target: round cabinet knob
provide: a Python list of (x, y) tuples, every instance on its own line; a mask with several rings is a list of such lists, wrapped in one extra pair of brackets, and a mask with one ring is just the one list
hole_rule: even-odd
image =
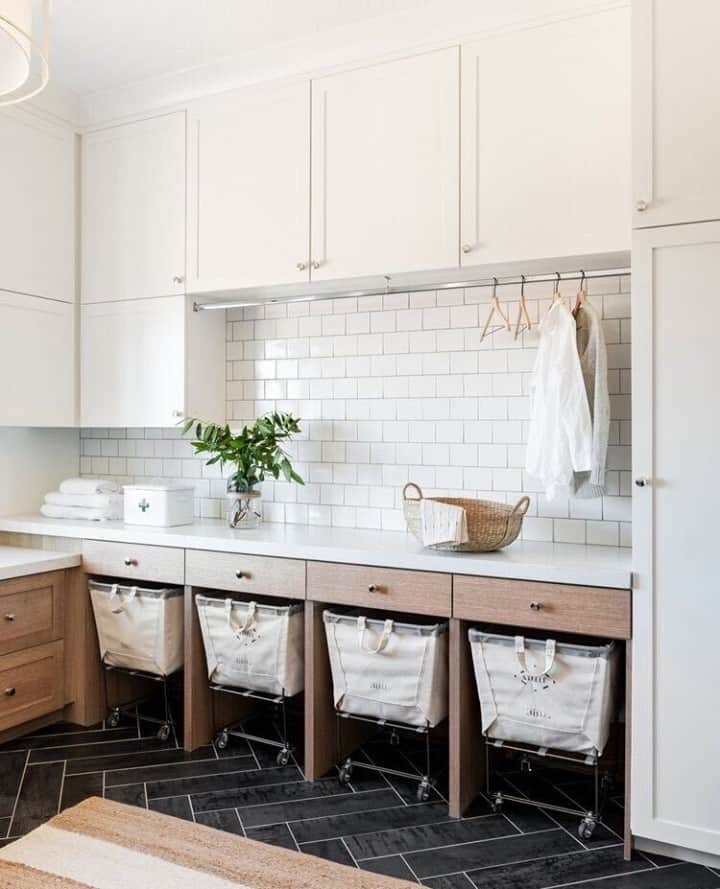
[(635, 479), (635, 485), (640, 488), (643, 488), (650, 485), (650, 479), (642, 476)]
[(124, 564), (128, 567), (137, 567), (138, 563), (137, 559), (130, 557), (126, 557), (124, 560)]
[(4, 619), (5, 621), (10, 623), (15, 621), (15, 614), (13, 613), (5, 613), (4, 615)]
[(296, 264), (297, 271), (303, 271), (307, 269), (307, 263), (302, 261), (301, 261)]
[(463, 253), (464, 254), (468, 254), (472, 252), (472, 245), (468, 244), (469, 243), (464, 243), (461, 248)]
[(182, 284), (185, 280), (184, 276), (178, 275), (177, 275), (173, 277), (173, 283), (176, 284)]
[(311, 266), (313, 270), (317, 270), (321, 267), (321, 263), (316, 260), (311, 261)]
[(235, 577), (239, 580), (250, 577), (249, 576), (249, 575), (241, 570), (237, 570), (235, 573)]
[(372, 583), (368, 585), (368, 592), (372, 594), (377, 593), (382, 593), (383, 589), (380, 585)]
[(7, 687), (9, 688), (5, 688), (4, 693), (7, 697), (12, 697), (15, 695), (16, 691), (15, 687)]
[(643, 200), (637, 200), (635, 206), (636, 212), (644, 212), (648, 209), (649, 205), (647, 201)]
[(540, 602), (534, 601), (530, 603), (530, 606), (531, 610), (538, 612), (543, 609), (543, 604)]

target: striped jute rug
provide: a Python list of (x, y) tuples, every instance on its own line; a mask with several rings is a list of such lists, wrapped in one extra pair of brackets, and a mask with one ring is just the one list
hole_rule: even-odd
[(69, 809), (0, 851), (0, 888), (15, 889), (407, 889), (414, 884), (344, 866), (312, 856), (271, 846), (206, 827), (111, 801), (92, 798)]

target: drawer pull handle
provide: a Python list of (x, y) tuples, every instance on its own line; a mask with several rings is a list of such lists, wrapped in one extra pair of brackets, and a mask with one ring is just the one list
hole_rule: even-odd
[(534, 611), (538, 612), (543, 609), (543, 604), (540, 602), (534, 601), (530, 603), (530, 608)]
[(15, 687), (9, 687), (5, 688), (4, 693), (7, 697), (12, 697), (15, 695), (16, 691)]
[(128, 567), (137, 567), (138, 563), (137, 559), (130, 557), (126, 557), (124, 560), (124, 564)]
[(235, 573), (236, 578), (239, 580), (246, 579), (250, 579), (250, 574), (241, 570), (237, 570)]
[(15, 620), (15, 614), (9, 612), (4, 614), (4, 620), (7, 622), (14, 622)]
[(368, 586), (368, 592), (372, 594), (377, 593), (382, 593), (384, 588), (379, 585), (373, 583)]

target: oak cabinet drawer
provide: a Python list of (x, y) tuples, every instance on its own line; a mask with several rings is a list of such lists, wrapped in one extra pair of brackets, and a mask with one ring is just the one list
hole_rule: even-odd
[(455, 575), (454, 579), (453, 616), (463, 619), (628, 640), (631, 636), (631, 594), (629, 590)]
[(61, 709), (64, 704), (63, 641), (57, 641), (0, 657), (0, 732)]
[(83, 565), (86, 573), (180, 585), (184, 584), (184, 549), (178, 548), (85, 540), (82, 545)]
[(188, 585), (253, 595), (263, 595), (293, 599), (305, 599), (305, 564), (303, 560), (219, 552), (188, 550), (186, 554), (186, 576)]
[(452, 590), (451, 575), (429, 572), (316, 562), (307, 562), (307, 598), (322, 602), (362, 606), (392, 611), (402, 611), (444, 617), (451, 616)]
[(60, 571), (27, 576), (0, 583), (0, 655), (59, 639), (63, 634), (63, 596), (64, 572)]

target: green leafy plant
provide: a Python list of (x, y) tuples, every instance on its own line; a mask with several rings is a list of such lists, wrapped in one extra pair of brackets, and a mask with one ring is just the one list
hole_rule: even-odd
[(185, 419), (182, 424), (183, 435), (193, 430), (194, 438), (191, 444), (195, 453), (211, 455), (205, 465), (220, 464), (221, 469), (226, 464), (234, 466), (235, 470), (229, 480), (229, 484), (235, 485), (238, 491), (250, 491), (268, 476), (278, 480), (281, 476), (287, 481), (304, 485), (304, 481), (293, 468), (289, 458), (281, 445), (300, 431), (299, 420), (290, 414), (274, 412), (258, 418), (254, 423), (245, 426), (240, 433), (233, 434), (228, 425), (205, 423), (195, 418)]

